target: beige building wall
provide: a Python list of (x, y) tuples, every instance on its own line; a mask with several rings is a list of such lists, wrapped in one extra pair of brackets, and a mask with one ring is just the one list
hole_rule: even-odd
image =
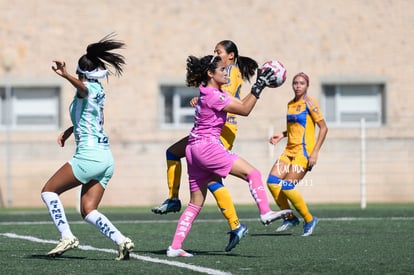
[[(222, 39), (235, 40), (241, 55), (252, 57), (260, 63), (273, 59), (281, 60), (288, 70), (288, 82), (276, 90), (267, 89), (250, 116), (239, 120), (239, 133), (234, 150), (260, 169), (265, 180), (272, 164), (283, 148), (283, 143), (274, 148), (266, 144), (270, 132), (283, 130), (286, 105), (292, 94), (290, 79), (296, 72), (304, 71), (311, 76), (310, 94), (319, 100), (322, 81), (332, 79), (346, 81), (350, 79), (384, 79), (386, 84), (386, 124), (378, 128), (367, 128), (366, 133), (366, 181), (368, 202), (413, 202), (414, 131), (412, 127), (414, 120), (412, 86), (414, 51), (414, 2), (407, 0), (351, 1), (333, 0), (319, 0), (285, 1), (280, 0), (178, 1), (156, 0), (151, 1), (63, 0), (23, 1), (0, 1), (0, 84), (11, 82), (51, 81), (63, 84), (62, 115), (62, 128), (54, 130), (8, 131), (0, 129), (0, 190), (2, 206), (41, 206), (40, 190), (47, 179), (73, 154), (74, 146), (70, 141), (64, 149), (57, 146), (56, 137), (70, 122), (67, 110), (74, 92), (72, 86), (57, 77), (50, 68), (54, 59), (65, 60), (69, 70), (75, 72), (77, 59), (85, 52), (87, 44), (97, 41), (110, 32), (115, 32), (128, 46), (123, 52), (127, 59), (127, 66), (122, 78), (110, 78), (108, 83), (103, 83), (107, 92), (105, 127), (108, 133), (116, 163), (115, 174), (105, 195), (102, 205), (156, 205), (167, 197), (165, 151), (171, 144), (188, 133), (189, 129), (167, 130), (159, 126), (159, 84), (170, 81), (185, 83), (185, 59), (191, 54), (199, 56), (212, 53), (215, 44)], [(299, 187), (307, 201), (313, 203), (358, 202), (360, 198), (361, 169), (360, 164), (360, 128), (330, 128), (326, 142), (321, 151), (318, 164)], [(236, 203), (253, 203), (246, 184), (229, 176), (226, 180)], [(63, 195), (65, 205), (75, 205), (78, 194), (75, 189)], [(184, 165), (181, 195), (184, 202), (189, 197)], [(242, 92), (248, 93), (250, 84), (246, 83)], [(210, 197), (208, 203), (215, 203)]]

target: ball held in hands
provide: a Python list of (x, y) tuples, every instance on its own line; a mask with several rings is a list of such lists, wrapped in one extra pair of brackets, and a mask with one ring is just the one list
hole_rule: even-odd
[(286, 75), (287, 71), (283, 64), (280, 61), (276, 60), (272, 60), (264, 63), (261, 69), (270, 69), (272, 73), (266, 86), (272, 88), (274, 88), (282, 86), (286, 80)]

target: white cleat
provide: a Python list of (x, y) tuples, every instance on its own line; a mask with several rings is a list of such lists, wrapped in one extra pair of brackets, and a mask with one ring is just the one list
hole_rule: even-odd
[(293, 227), (298, 225), (300, 223), (299, 219), (295, 216), (292, 217), (294, 218), (287, 219), (283, 221), (282, 225), (277, 228), (276, 231), (277, 232), (282, 232), (287, 230)]
[(170, 257), (193, 257), (193, 254), (189, 253), (182, 249), (173, 249), (170, 245), (167, 250), (167, 256)]
[(268, 225), (274, 221), (280, 219), (285, 219), (285, 217), (293, 212), (291, 209), (285, 209), (287, 210), (275, 211), (271, 211), (263, 215), (260, 215), (260, 219), (263, 225)]
[(68, 250), (77, 248), (79, 245), (79, 241), (74, 235), (73, 237), (65, 238), (60, 239), (59, 243), (58, 244), (55, 248), (48, 252), (47, 256), (48, 255), (52, 257), (58, 257)]
[(115, 260), (128, 260), (129, 258), (129, 254), (133, 249), (135, 245), (134, 244), (129, 238), (125, 238), (123, 242), (118, 246), (118, 257), (115, 258)]

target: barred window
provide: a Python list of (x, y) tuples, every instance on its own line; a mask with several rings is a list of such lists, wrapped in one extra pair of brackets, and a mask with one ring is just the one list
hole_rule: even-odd
[(25, 83), (23, 84), (0, 84), (0, 128), (10, 127), (12, 129), (34, 129), (38, 130), (47, 129), (58, 129), (60, 122), (60, 107), (61, 87), (57, 85), (29, 84)]
[(162, 127), (171, 128), (180, 128), (192, 126), (194, 121), (194, 107), (190, 107), (190, 101), (193, 97), (198, 96), (198, 89), (187, 87), (183, 85), (160, 85), (161, 107), (161, 116), (160, 123)]
[(385, 86), (383, 83), (343, 84), (330, 84), (322, 84), (322, 95), (321, 106), (324, 111), (325, 119), (330, 126), (338, 127), (347, 126), (359, 126), (362, 118), (364, 118), (367, 126), (371, 126), (378, 127), (385, 124)]

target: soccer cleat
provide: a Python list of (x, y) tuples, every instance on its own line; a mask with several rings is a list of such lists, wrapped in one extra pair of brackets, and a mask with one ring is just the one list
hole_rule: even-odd
[(240, 224), (239, 228), (236, 229), (229, 232), (230, 236), (230, 239), (228, 244), (225, 249), (226, 252), (228, 252), (232, 250), (248, 232), (248, 228), (244, 224)]
[(170, 246), (169, 246), (166, 253), (168, 257), (193, 257), (193, 254), (189, 253), (182, 249), (174, 249)]
[(312, 235), (315, 228), (318, 223), (318, 221), (317, 217), (314, 216), (312, 220), (313, 221), (311, 221), (307, 223), (305, 221), (304, 226), (304, 233), (300, 236), (308, 236)]
[(79, 240), (74, 236), (67, 238), (63, 238), (61, 239), (56, 247), (50, 251), (49, 251), (47, 255), (53, 257), (58, 257), (68, 250), (77, 248), (79, 245)]
[(170, 212), (179, 212), (181, 209), (181, 202), (179, 199), (173, 198), (175, 199), (167, 199), (160, 205), (153, 208), (152, 207), (152, 212), (156, 214), (166, 214)]
[(284, 220), (281, 226), (279, 226), (276, 230), (276, 232), (282, 232), (287, 230), (292, 227), (297, 226), (300, 222), (298, 218), (296, 216), (292, 215), (293, 217)]
[(268, 225), (274, 221), (280, 219), (285, 219), (286, 216), (293, 212), (291, 209), (285, 209), (287, 210), (274, 211), (270, 211), (267, 213), (263, 215), (260, 215), (260, 219), (263, 225)]
[(118, 257), (115, 258), (115, 260), (129, 260), (129, 255), (130, 253), (133, 249), (135, 245), (134, 244), (131, 239), (127, 238), (125, 238), (123, 242), (119, 244), (118, 249)]

